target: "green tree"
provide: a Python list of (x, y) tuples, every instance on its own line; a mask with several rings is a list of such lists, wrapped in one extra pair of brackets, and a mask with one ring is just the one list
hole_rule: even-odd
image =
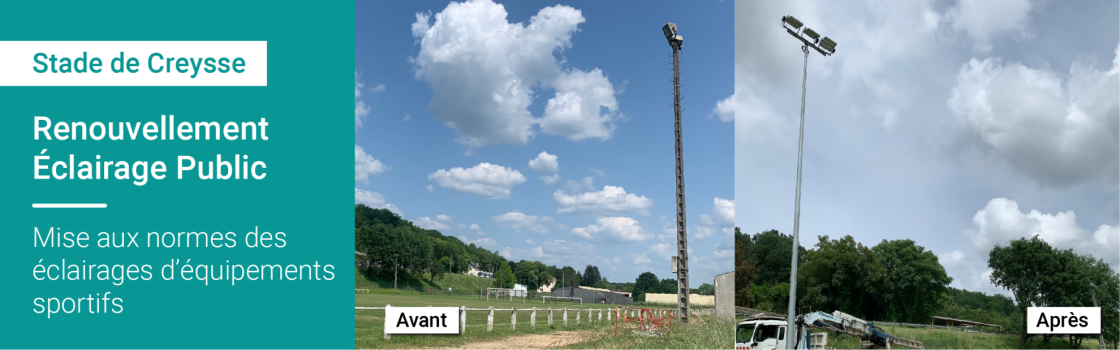
[(748, 307), (752, 307), (751, 291), (758, 276), (758, 271), (753, 260), (747, 258), (746, 252), (744, 248), (744, 240), (749, 244), (749, 239), (745, 240), (741, 238), (741, 234), (737, 226), (735, 229), (735, 296), (735, 304), (739, 306)]
[[(782, 234), (774, 229), (739, 239), (743, 242), (743, 249), (746, 258), (754, 261), (758, 271), (758, 284), (766, 284), (789, 283), (790, 277), (793, 239), (791, 235)], [(804, 247), (798, 246), (799, 267), (808, 259), (808, 254)]]
[(510, 266), (508, 262), (502, 262), (497, 273), (496, 272), (495, 280), (496, 286), (502, 288), (513, 288), (516, 282), (516, 278), (511, 270)]
[(550, 282), (552, 278), (548, 273), (546, 267), (543, 263), (536, 261), (531, 261), (521, 260), (516, 264), (516, 268), (514, 268), (514, 274), (518, 282), (527, 286), (528, 289), (535, 290), (541, 286)]
[(656, 290), (659, 286), (659, 282), (656, 275), (651, 272), (644, 272), (636, 278), (632, 292), (633, 297), (635, 301), (645, 301), (645, 294), (649, 291)]
[[(989, 253), (988, 267), (993, 270), (990, 279), (993, 284), (1010, 290), (1021, 312), (1023, 318), (1020, 322), (1021, 329), (1026, 329), (1026, 311), (1028, 307), (1037, 306), (1045, 306), (1047, 286), (1055, 284), (1050, 281), (1051, 277), (1057, 275), (1060, 264), (1057, 256), (1050, 245), (1037, 236), (1033, 236), (1029, 239), (1023, 238), (1011, 241), (1007, 246), (997, 245)], [(1021, 332), (1019, 345), (1024, 345), (1029, 335), (1025, 332)]]
[(694, 289), (693, 293), (703, 295), (714, 295), (714, 287), (712, 284), (708, 283), (702, 283), (698, 288)]
[(820, 236), (816, 249), (808, 252), (808, 261), (799, 267), (798, 284), (799, 306), (809, 306), (814, 310), (839, 310), (866, 319), (880, 319), (883, 315), (880, 297), (881, 285), (886, 271), (879, 263), (874, 252), (856, 241), (850, 235), (837, 240), (829, 240), (827, 236)]
[(677, 294), (679, 285), (676, 279), (670, 278), (660, 280), (660, 281), (655, 289), (651, 291), (646, 291), (652, 293), (673, 294)]
[(583, 274), (580, 279), (580, 285), (585, 286), (593, 286), (601, 280), (601, 278), (598, 267), (591, 265), (587, 265)]
[(581, 278), (580, 274), (573, 268), (569, 266), (565, 266), (559, 270), (561, 276), (555, 276), (559, 281), (557, 285), (559, 287), (572, 287), (579, 286)]
[(890, 241), (884, 240), (872, 249), (885, 272), (881, 297), (885, 308), (885, 314), (881, 320), (924, 324), (930, 322), (934, 313), (942, 308), (944, 303), (942, 296), (951, 280), (935, 254), (915, 244), (911, 239)]

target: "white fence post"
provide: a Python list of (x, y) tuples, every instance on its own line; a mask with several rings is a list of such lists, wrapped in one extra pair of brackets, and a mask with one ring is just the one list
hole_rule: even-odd
[(592, 323), (593, 320), (592, 315), (592, 309), (588, 309), (588, 323)]
[[(390, 340), (392, 335), (386, 332), (383, 335), (384, 339), (386, 340)], [(388, 308), (392, 306), (389, 304), (387, 304), (386, 307), (385, 311), (387, 312)]]
[(549, 328), (550, 326), (550, 329), (553, 325), (553, 311), (551, 307), (548, 310), (547, 319)]
[(466, 307), (461, 305), (460, 310), (459, 335), (460, 334), (461, 335), (465, 334), (466, 316)]
[(568, 316), (567, 318), (568, 313), (568, 309), (564, 307), (563, 312), (563, 327), (567, 328), (567, 322)]
[(608, 322), (611, 322), (612, 320), (612, 315), (618, 310), (608, 310), (607, 317)]
[(517, 310), (514, 306), (512, 309), (511, 307), (511, 330), (516, 330), (516, 319), (517, 313), (516, 315)]
[(489, 309), (487, 321), (487, 331), (492, 333), (493, 327), (494, 310), (493, 306), (490, 306)]
[(530, 319), (531, 328), (534, 329), (535, 329), (536, 312), (537, 311), (535, 307), (533, 307), (531, 312)]
[(599, 309), (598, 312), (598, 317), (597, 321), (602, 321), (602, 309)]
[(576, 315), (576, 323), (577, 325), (580, 324), (581, 315), (580, 312), (582, 310), (576, 309), (575, 313)]

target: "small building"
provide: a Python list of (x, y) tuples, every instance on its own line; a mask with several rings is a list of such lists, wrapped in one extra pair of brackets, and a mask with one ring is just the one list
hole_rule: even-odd
[(554, 288), (555, 288), (556, 282), (555, 278), (552, 278), (548, 284), (542, 284), (537, 290), (538, 293), (552, 293)]
[(480, 269), (478, 264), (472, 261), (469, 265), (468, 269), (465, 273), (466, 275), (475, 276), (481, 277), (480, 273), (481, 273), (485, 272)]
[(730, 319), (734, 319), (734, 272), (730, 272), (718, 275), (713, 278), (716, 315), (721, 318)]
[(514, 297), (526, 297), (528, 294), (526, 285), (519, 284), (515, 284), (513, 289), (510, 294)]
[(359, 251), (355, 251), (355, 266), (358, 267), (365, 267), (367, 266), (367, 262), (365, 261), (367, 256), (368, 255)]
[(583, 303), (594, 303), (618, 305), (633, 305), (633, 300), (629, 293), (618, 292), (605, 289), (580, 286), (578, 287), (567, 287), (555, 288), (552, 296), (560, 298), (580, 298)]

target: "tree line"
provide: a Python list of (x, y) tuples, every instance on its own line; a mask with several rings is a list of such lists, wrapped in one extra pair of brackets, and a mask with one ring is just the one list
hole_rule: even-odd
[[(817, 245), (810, 250), (798, 245), (798, 274), (797, 278), (798, 312), (839, 310), (869, 320), (915, 323), (930, 323), (933, 315), (944, 306), (950, 278), (934, 254), (910, 240), (883, 241), (871, 248), (857, 242), (850, 235), (836, 240), (820, 235)], [(735, 236), (736, 255), (736, 303), (743, 306), (783, 313), (787, 310), (793, 241), (792, 236), (772, 230), (750, 235), (736, 229)]]
[[(952, 281), (934, 254), (911, 240), (884, 240), (875, 246), (867, 247), (848, 236), (838, 239), (820, 236), (813, 250), (798, 246), (797, 292), (799, 312), (839, 310), (869, 320), (929, 324), (935, 315), (1001, 325), (1007, 330), (1021, 333), (1020, 345), (1025, 344), (1029, 337), (1026, 333), (1026, 308), (1033, 306), (1093, 306), (1091, 285), (1096, 285), (1096, 300), (1102, 311), (1104, 339), (1115, 347), (1120, 321), (1120, 276), (1105, 262), (1090, 255), (1079, 255), (1070, 250), (1055, 249), (1038, 237), (1023, 238), (993, 247), (987, 264), (992, 270), (991, 283), (1010, 290), (1014, 298), (956, 289), (948, 286)], [(735, 229), (736, 305), (783, 313), (787, 312), (793, 240), (791, 236), (772, 230), (750, 235)], [(1075, 346), (1088, 336), (1071, 336), (1064, 336)], [(1044, 345), (1053, 336), (1042, 336)]]
[(531, 291), (556, 281), (556, 287), (586, 286), (615, 289), (620, 286), (610, 283), (600, 274), (598, 266), (588, 265), (582, 272), (570, 266), (558, 267), (544, 264), (540, 261), (530, 260), (511, 261), (494, 251), (463, 242), (456, 237), (446, 236), (437, 230), (424, 229), (388, 210), (371, 208), (364, 204), (355, 204), (354, 209), (354, 250), (365, 254), (366, 268), (361, 272), (372, 279), (392, 278), (394, 263), (401, 273), (418, 277), (426, 275), (431, 279), (439, 279), (447, 273), (458, 274), (466, 273), (472, 262), (481, 270), (494, 274), (494, 287), (513, 288), (514, 283), (524, 285)]

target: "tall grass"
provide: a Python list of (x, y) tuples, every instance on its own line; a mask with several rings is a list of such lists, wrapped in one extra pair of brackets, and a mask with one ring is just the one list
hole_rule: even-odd
[(731, 320), (722, 320), (709, 316), (703, 317), (693, 317), (691, 324), (674, 323), (669, 333), (659, 337), (637, 334), (632, 331), (620, 330), (616, 332), (614, 327), (603, 328), (595, 331), (593, 339), (564, 347), (572, 349), (730, 349), (734, 347), (734, 332), (735, 322)]

